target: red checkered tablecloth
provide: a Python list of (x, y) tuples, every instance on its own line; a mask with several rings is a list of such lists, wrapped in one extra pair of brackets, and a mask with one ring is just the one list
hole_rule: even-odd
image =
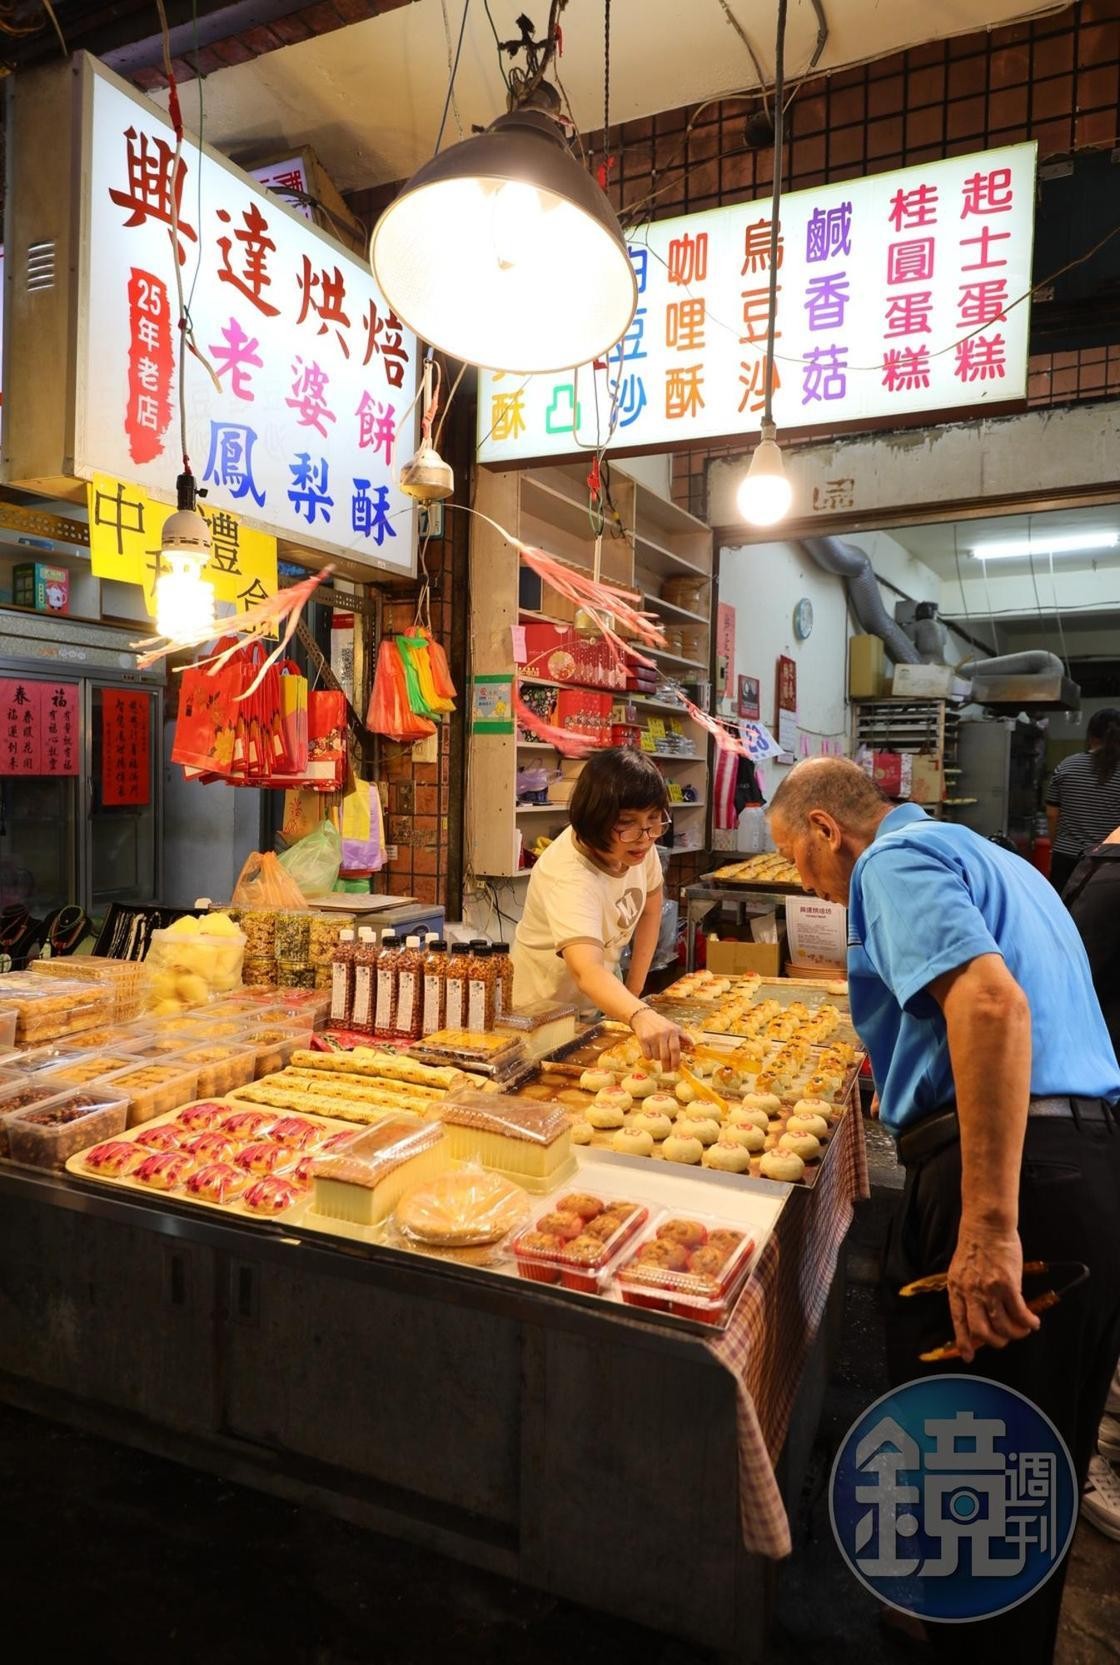
[(819, 1328), (835, 1274), (839, 1252), (852, 1218), (855, 1202), (870, 1195), (862, 1118), (857, 1105), (844, 1117), (818, 1181), (812, 1190), (791, 1195), (723, 1334), (707, 1345), (736, 1381), (738, 1404), (738, 1442), (740, 1505), (744, 1543), (750, 1552), (778, 1559), (792, 1553), (791, 1533), (774, 1466), (783, 1446), (802, 1370)]

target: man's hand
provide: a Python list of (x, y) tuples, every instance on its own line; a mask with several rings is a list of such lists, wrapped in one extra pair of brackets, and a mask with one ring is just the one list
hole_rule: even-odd
[(873, 1093), (869, 1108), (869, 1114), (872, 1119), (878, 1119), (880, 1114), (880, 1100), (878, 1092)]
[(688, 1046), (690, 1042), (686, 1032), (670, 1020), (649, 1008), (644, 1008), (636, 1011), (631, 1021), (631, 1028), (641, 1044), (644, 1056), (648, 1059), (656, 1058), (664, 1070), (676, 1070), (680, 1061), (682, 1045)]
[(1023, 1255), (1018, 1233), (970, 1225), (962, 1220), (956, 1250), (948, 1272), (948, 1292), (956, 1344), (965, 1363), (971, 1363), (977, 1349), (984, 1346), (1003, 1348), (1011, 1341), (1022, 1339), (1039, 1327), (1040, 1319), (1026, 1306), (1022, 1293)]

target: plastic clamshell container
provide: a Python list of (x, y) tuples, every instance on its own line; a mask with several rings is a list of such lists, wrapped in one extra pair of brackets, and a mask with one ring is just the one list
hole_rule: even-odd
[(54, 1067), (41, 1072), (40, 1079), (57, 1084), (58, 1091), (67, 1088), (79, 1088), (130, 1067), (133, 1058), (127, 1051), (114, 1052), (104, 1051), (68, 1055), (62, 1054)]
[(281, 1021), (297, 1023), (307, 1021), (314, 1030), (322, 1029), (326, 1025), (329, 1015), (331, 999), (330, 990), (272, 988), (268, 993), (268, 999), (264, 1003), (269, 1021)]
[(194, 1065), (198, 1070), (196, 1091), (204, 1097), (224, 1095), (253, 1080), (256, 1064), (256, 1050), (239, 1039), (227, 1044), (202, 1044), (181, 1054), (181, 1062), (187, 1067)]
[[(180, 1055), (191, 1044), (181, 1036), (166, 1036), (161, 1032), (146, 1037), (132, 1053), (137, 1062), (161, 1062)], [(194, 1044), (198, 1044), (196, 1036)]]
[(566, 1181), (577, 1167), (571, 1148), (569, 1116), (560, 1104), (471, 1089), (456, 1090), (449, 1094), (441, 1116), (452, 1160), (474, 1161), (515, 1181), (533, 1194), (545, 1194)]
[[(634, 1255), (615, 1272), (615, 1281), (623, 1302), (718, 1327), (725, 1326), (746, 1279), (755, 1246), (752, 1235), (740, 1227), (717, 1219), (690, 1214), (686, 1217), (666, 1211), (635, 1248)], [(661, 1265), (639, 1259), (644, 1249), (655, 1240), (670, 1243), (685, 1257), (685, 1265)], [(674, 1228), (693, 1228), (704, 1233), (703, 1239), (692, 1244), (673, 1235)], [(712, 1242), (713, 1234), (726, 1234)]]
[(440, 1127), (390, 1116), (373, 1127), (355, 1133), (354, 1138), (335, 1151), (315, 1158), (311, 1170), (314, 1182), (314, 1212), (365, 1227), (378, 1224), (392, 1213), (404, 1191), (441, 1173), (450, 1163)]
[[(529, 1229), (520, 1233), (512, 1244), (516, 1268), (521, 1277), (590, 1294), (600, 1293), (607, 1285), (620, 1260), (651, 1215), (648, 1206), (632, 1203), (616, 1203), (587, 1194), (586, 1200), (601, 1203), (597, 1214), (575, 1216), (559, 1207), (564, 1198), (558, 1199), (553, 1209), (540, 1215)], [(549, 1233), (548, 1224), (562, 1215), (583, 1219), (583, 1229), (570, 1236), (572, 1225), (567, 1225), (565, 1234)], [(595, 1222), (616, 1218), (617, 1226), (605, 1236), (595, 1233)], [(540, 1239), (554, 1236), (555, 1246), (545, 1246)]]
[(0, 1085), (0, 1157), (10, 1155), (10, 1148), (7, 1125), (9, 1120), (22, 1109), (44, 1104), (61, 1095), (64, 1089), (43, 1079), (19, 1074), (11, 1070), (5, 1070)]
[(7, 974), (0, 977), (0, 1010), (14, 1010), (17, 1018), (16, 1040), (20, 1045), (33, 1046), (114, 1021), (114, 1002), (112, 989), (78, 981)]
[(279, 1072), (287, 1067), (294, 1052), (310, 1047), (314, 1031), (306, 1021), (294, 1023), (284, 1019), (273, 1021), (263, 1016), (261, 1021), (243, 1031), (241, 1043), (254, 1049), (256, 1079)]
[(11, 1008), (4, 1010), (0, 1010), (0, 1051), (7, 1051), (14, 1048), (18, 1023), (18, 1013)]
[(247, 1021), (243, 1013), (218, 1018), (207, 1008), (200, 1008), (181, 1021), (183, 1027), (175, 1032), (183, 1039), (183, 1044), (189, 1046), (205, 1043), (230, 1043), (244, 1033)]
[(129, 1102), (123, 1097), (104, 1091), (62, 1094), (40, 1105), (23, 1109), (8, 1118), (7, 1127), (11, 1158), (15, 1161), (47, 1169), (61, 1169), (69, 1158), (87, 1147), (115, 1137), (124, 1131)]
[(110, 1088), (129, 1099), (128, 1125), (132, 1127), (174, 1110), (197, 1097), (198, 1066), (187, 1066), (179, 1055), (162, 1061), (143, 1061), (105, 1079), (101, 1085), (106, 1091)]

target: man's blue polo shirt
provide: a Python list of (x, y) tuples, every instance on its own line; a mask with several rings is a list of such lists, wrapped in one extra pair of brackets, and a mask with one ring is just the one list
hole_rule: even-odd
[(848, 968), (852, 1020), (871, 1056), (883, 1123), (895, 1134), (955, 1100), (944, 1016), (927, 988), (932, 981), (981, 955), (998, 952), (1029, 1000), (1032, 1031), (1031, 1094), (1120, 1098), (1120, 1071), (1096, 996), (1080, 934), (1055, 890), (1030, 863), (963, 827), (934, 820), (916, 805), (902, 805), (885, 816), (870, 847), (856, 861), (850, 886)]

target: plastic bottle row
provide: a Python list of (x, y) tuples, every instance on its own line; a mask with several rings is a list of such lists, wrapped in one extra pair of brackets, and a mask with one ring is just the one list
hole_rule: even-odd
[(387, 931), (378, 943), (373, 927), (342, 930), (332, 960), (330, 1024), (385, 1041), (407, 1043), (444, 1029), (487, 1032), (512, 1005), (513, 970), (508, 944), (479, 940), (449, 944), (433, 935), (402, 937)]

